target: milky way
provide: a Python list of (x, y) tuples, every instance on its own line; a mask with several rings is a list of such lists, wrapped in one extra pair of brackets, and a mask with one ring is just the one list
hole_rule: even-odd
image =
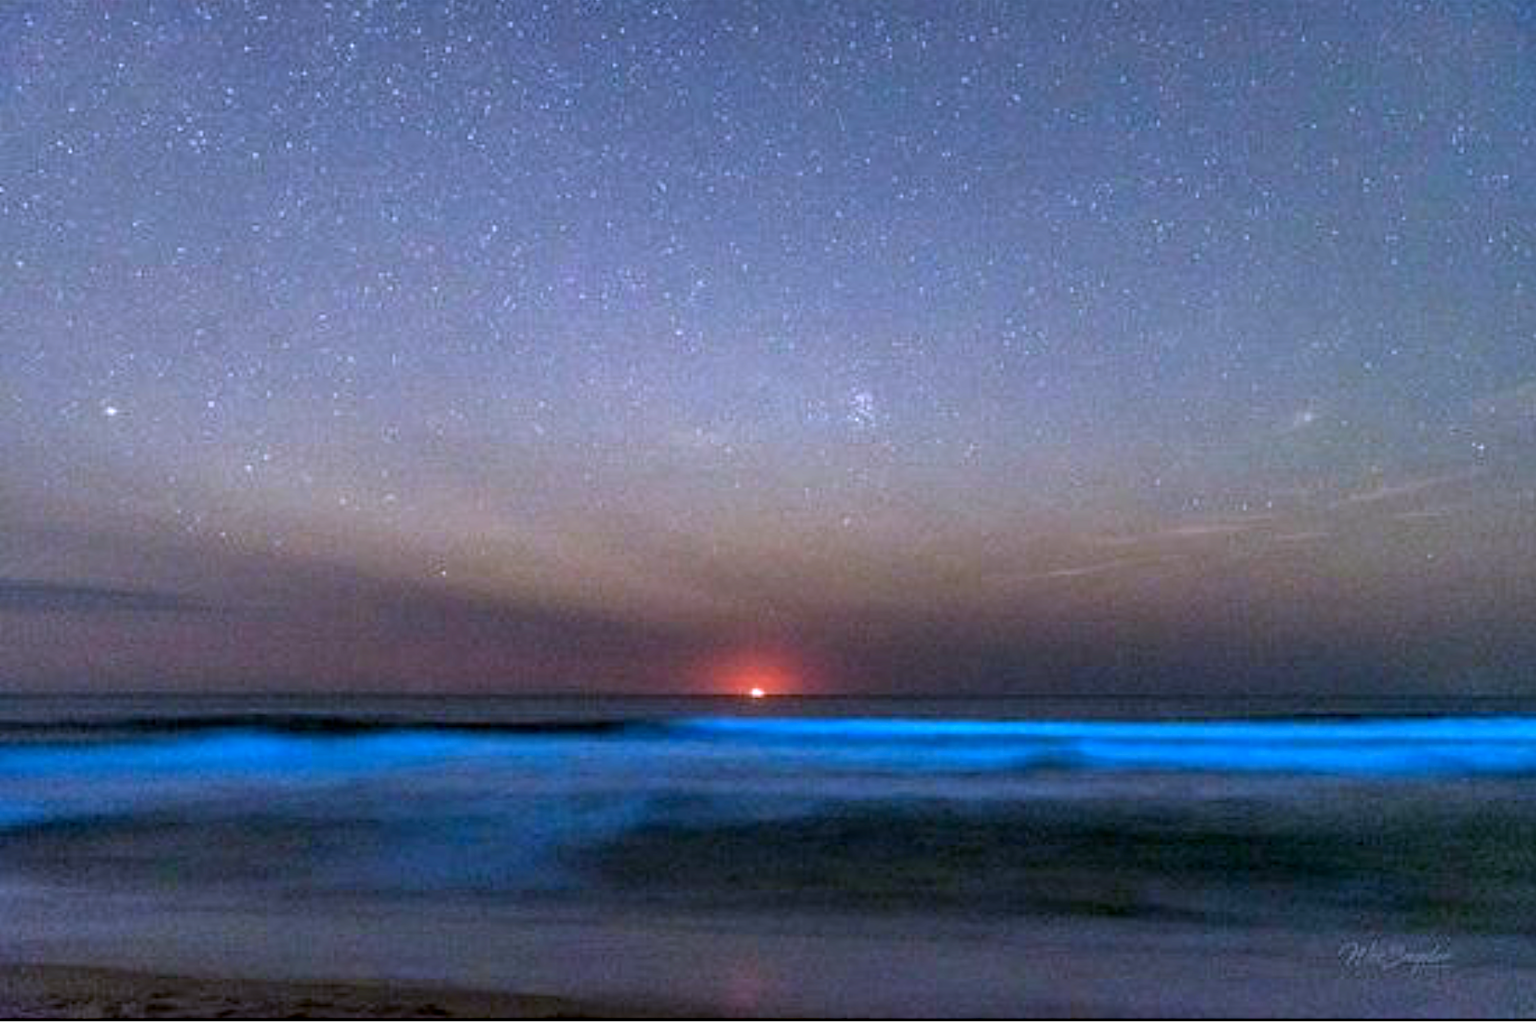
[(46, 3), (0, 8), (0, 687), (701, 690), (717, 683), (709, 665), (756, 658), (805, 691), (1526, 691), (1536, 678), (1536, 252), (1536, 19), (1522, 3), (1135, 4)]

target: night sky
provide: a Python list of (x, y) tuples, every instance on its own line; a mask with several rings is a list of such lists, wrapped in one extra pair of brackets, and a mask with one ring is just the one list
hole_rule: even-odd
[(1517, 2), (1116, 3), (157, 3), (12, 0), (0, 21), (0, 688), (53, 690), (732, 691), (748, 676), (785, 692), (1536, 693), (1536, 8)]

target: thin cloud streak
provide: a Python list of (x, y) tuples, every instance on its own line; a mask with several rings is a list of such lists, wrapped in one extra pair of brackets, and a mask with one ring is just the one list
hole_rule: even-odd
[(1330, 505), (1335, 509), (1371, 505), (1409, 496), (1456, 483), (1467, 481), (1482, 474), (1482, 469), (1475, 469), (1414, 479), (1391, 485), (1379, 485), (1372, 489), (1351, 494)]
[(213, 610), (210, 605), (196, 598), (177, 593), (116, 588), (85, 583), (61, 583), (27, 579), (0, 579), (0, 612), (93, 614), (98, 613), (203, 613)]

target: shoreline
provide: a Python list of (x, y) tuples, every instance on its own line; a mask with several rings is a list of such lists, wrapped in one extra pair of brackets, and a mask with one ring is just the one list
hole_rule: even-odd
[(39, 1019), (74, 1018), (234, 1019), (251, 1018), (330, 1018), (353, 1019), (439, 1018), (594, 1019), (627, 1017), (668, 1018), (680, 1016), (647, 1006), (581, 1000), (552, 995), (511, 993), (439, 985), (372, 981), (306, 981), (199, 976), (99, 966), (52, 963), (0, 962), (0, 1017)]

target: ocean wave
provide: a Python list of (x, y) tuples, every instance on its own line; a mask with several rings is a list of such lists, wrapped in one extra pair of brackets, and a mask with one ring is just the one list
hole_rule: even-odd
[(955, 719), (706, 717), (667, 719), (597, 719), (526, 722), (409, 721), (328, 715), (221, 714), (170, 718), (133, 717), (90, 722), (32, 721), (0, 725), (0, 774), (93, 770), (364, 769), (407, 761), (468, 755), (517, 759), (558, 750), (609, 760), (714, 766), (735, 759), (765, 770), (850, 766), (895, 772), (964, 773), (1048, 769), (1330, 774), (1375, 776), (1521, 774), (1536, 771), (1536, 717), (1465, 717), (1258, 721), (988, 721)]
[(458, 806), (495, 829), (498, 815), (519, 819), (541, 847), (594, 827), (601, 832), (641, 819), (677, 820), (680, 806), (708, 807), (708, 819), (768, 819), (808, 812), (827, 800), (849, 805), (925, 800), (954, 805), (1024, 804), (1042, 799), (1103, 802), (1153, 791), (1182, 798), (1307, 797), (1290, 778), (1366, 785), (1514, 778), (1536, 773), (1536, 717), (1399, 719), (1336, 721), (1000, 721), (688, 717), (670, 720), (592, 721), (469, 727), (375, 725), (367, 728), (293, 727), (291, 717), (231, 728), (228, 717), (201, 717), (202, 726), (99, 733), (0, 742), (0, 833), (65, 823), (214, 807), (248, 813), (271, 805), (319, 804), (323, 816), (337, 797), (376, 816), (422, 822)]
[[(216, 884), (309, 897), (359, 891), (519, 898), (568, 894), (717, 905), (852, 904), (867, 907), (1132, 913), (1240, 913), (1255, 889), (1360, 903), (1362, 889), (1381, 892), (1383, 911), (1440, 918), (1461, 904), (1502, 926), (1536, 901), (1527, 886), (1536, 841), (1536, 810), (1519, 777), (1536, 767), (1536, 718), (1375, 719), (1354, 721), (997, 721), (695, 717), (546, 728), (377, 727), (358, 731), (255, 726), (135, 730), (130, 737), (0, 742), (0, 871), (74, 885)], [(1246, 878), (1242, 896), (1223, 886), (1231, 875)]]

